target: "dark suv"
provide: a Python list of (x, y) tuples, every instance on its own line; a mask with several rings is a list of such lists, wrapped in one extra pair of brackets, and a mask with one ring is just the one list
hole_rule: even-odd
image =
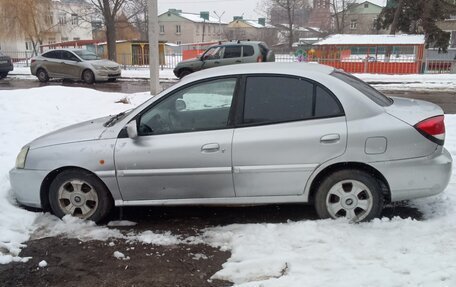
[(275, 57), (274, 52), (268, 48), (268, 47), (264, 42), (252, 41), (238, 41), (234, 42), (225, 42), (211, 47), (203, 53), (203, 55), (194, 59), (186, 60), (179, 63), (174, 69), (174, 73), (179, 79), (189, 74), (200, 70), (219, 66), (243, 63), (266, 62), (275, 62)]
[(5, 54), (0, 51), (0, 79), (7, 77), (8, 73), (11, 71), (13, 71), (13, 64), (11, 58)]

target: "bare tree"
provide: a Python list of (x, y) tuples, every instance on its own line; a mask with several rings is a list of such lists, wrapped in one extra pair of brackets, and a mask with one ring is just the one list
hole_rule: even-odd
[(352, 5), (356, 5), (356, 0), (331, 0), (331, 6), (332, 14), (334, 21), (334, 32), (338, 33), (339, 34), (343, 34), (348, 24), (346, 22), (346, 17), (349, 12), (350, 7), (352, 7)]
[(19, 1), (15, 0), (0, 0), (0, 10), (2, 14), (0, 18), (0, 37), (7, 39), (12, 39), (20, 35), (25, 36), (27, 40), (31, 42), (34, 53), (37, 54), (39, 45), (43, 44), (44, 36), (51, 32), (56, 25), (53, 19), (51, 11), (52, 5), (52, 0), (23, 0)]
[(94, 6), (97, 11), (102, 15), (105, 27), (106, 27), (106, 34), (108, 54), (108, 59), (116, 61), (116, 19), (119, 14), (124, 6), (129, 0), (89, 0)]
[(278, 7), (285, 10), (287, 15), (287, 27), (288, 47), (291, 51), (294, 40), (295, 15), (297, 14), (294, 12), (307, 6), (309, 1), (305, 0), (269, 0), (271, 9), (273, 8), (271, 7)]
[(130, 22), (137, 28), (141, 35), (141, 40), (148, 40), (148, 18), (149, 20), (148, 11), (147, 0), (132, 0), (126, 5), (125, 12)]

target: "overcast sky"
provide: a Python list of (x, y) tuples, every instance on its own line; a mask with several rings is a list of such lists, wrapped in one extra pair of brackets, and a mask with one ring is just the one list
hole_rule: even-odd
[(239, 16), (243, 14), (244, 19), (256, 19), (260, 17), (264, 17), (261, 7), (257, 4), (263, 0), (158, 0), (158, 4), (159, 14), (167, 11), (171, 8), (179, 9), (185, 12), (199, 13), (201, 11), (209, 11), (212, 16), (215, 16), (213, 11), (216, 11), (219, 15), (225, 11), (225, 13), (222, 18), (222, 21), (229, 22), (232, 20), (233, 16)]

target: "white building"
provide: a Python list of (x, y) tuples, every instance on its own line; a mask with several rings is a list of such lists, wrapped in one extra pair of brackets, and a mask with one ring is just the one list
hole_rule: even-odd
[[(42, 34), (42, 45), (47, 45), (66, 41), (87, 40), (92, 40), (92, 24), (83, 17), (93, 7), (83, 0), (53, 0), (52, 10), (44, 15), (45, 30)], [(9, 37), (8, 39), (0, 38), (0, 50), (12, 53), (21, 53), (33, 51), (32, 43), (24, 33), (18, 33), (13, 37)]]

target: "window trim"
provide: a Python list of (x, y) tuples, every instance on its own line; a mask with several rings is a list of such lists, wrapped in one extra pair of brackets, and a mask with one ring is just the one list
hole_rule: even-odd
[[(179, 134), (200, 132), (207, 131), (220, 130), (231, 129), (235, 127), (234, 122), (234, 116), (236, 115), (237, 99), (239, 95), (240, 81), (240, 76), (236, 75), (225, 75), (227, 76), (222, 76), (199, 80), (185, 85), (174, 90), (149, 105), (142, 110), (132, 118), (129, 122), (136, 120), (136, 122), (138, 133), (138, 137), (160, 136), (162, 135)], [(201, 129), (190, 131), (181, 131), (165, 133), (155, 134), (149, 134), (143, 135), (139, 133), (139, 128), (141, 117), (146, 113), (155, 107), (162, 102), (185, 89), (198, 85), (219, 80), (225, 80), (228, 79), (232, 79), (236, 81), (231, 104), (230, 110), (228, 114), (228, 119), (226, 127), (220, 128)], [(128, 137), (126, 133), (126, 126), (119, 132), (118, 138)]]
[[(280, 124), (296, 122), (302, 121), (317, 120), (334, 118), (346, 116), (345, 111), (340, 101), (334, 93), (326, 87), (320, 83), (314, 80), (305, 77), (293, 75), (283, 74), (243, 74), (240, 82), (242, 86), (240, 87), (239, 92), (240, 92), (239, 97), (240, 106), (237, 107), (236, 112), (238, 113), (235, 118), (235, 128), (239, 128), (259, 126)], [(307, 81), (313, 85), (312, 106), (312, 112), (313, 116), (305, 119), (290, 120), (280, 121), (275, 121), (260, 123), (244, 123), (244, 114), (246, 93), (247, 77), (273, 77), (288, 78)], [(329, 116), (315, 117), (316, 99), (316, 95), (317, 85), (324, 90), (335, 100), (341, 111), (341, 114)]]

